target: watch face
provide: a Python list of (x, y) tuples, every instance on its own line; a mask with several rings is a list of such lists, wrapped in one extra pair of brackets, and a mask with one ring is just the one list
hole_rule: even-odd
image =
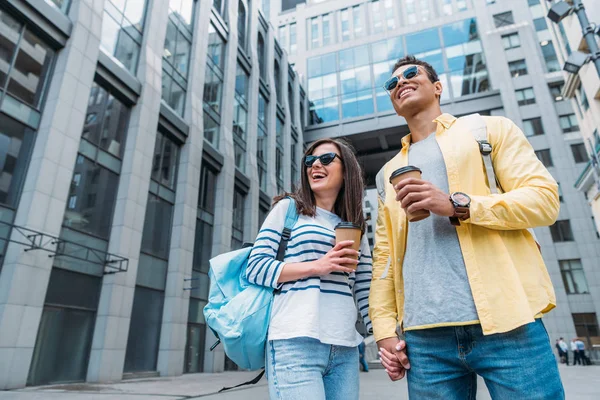
[(470, 204), (470, 198), (465, 194), (460, 192), (456, 192), (452, 194), (452, 198), (454, 202), (458, 204), (459, 206), (466, 207)]

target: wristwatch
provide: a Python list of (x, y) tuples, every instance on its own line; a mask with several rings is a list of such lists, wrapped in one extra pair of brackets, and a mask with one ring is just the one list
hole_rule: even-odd
[(466, 220), (469, 216), (469, 209), (471, 201), (470, 197), (466, 194), (462, 192), (455, 192), (450, 195), (450, 201), (453, 205), (455, 210), (454, 215), (450, 217), (450, 221), (453, 226), (459, 226), (461, 220)]

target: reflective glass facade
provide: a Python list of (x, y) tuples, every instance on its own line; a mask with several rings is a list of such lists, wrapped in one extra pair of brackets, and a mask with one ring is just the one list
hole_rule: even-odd
[(131, 73), (135, 75), (137, 68), (141, 48), (146, 6), (146, 0), (105, 0), (105, 6), (102, 27), (102, 36), (101, 47)]
[(469, 94), (484, 92), (490, 89), (489, 78), (476, 21), (474, 18), (447, 25), (348, 49), (311, 58), (307, 60), (308, 96), (310, 103), (311, 123), (316, 124), (391, 111), (392, 106), (388, 95), (381, 86), (391, 76), (394, 63), (406, 54), (411, 54), (431, 64), (436, 70), (445, 89), (442, 96), (442, 101), (453, 100)]

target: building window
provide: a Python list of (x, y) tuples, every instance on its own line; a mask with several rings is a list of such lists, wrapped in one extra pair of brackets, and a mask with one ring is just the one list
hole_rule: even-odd
[(238, 45), (244, 50), (246, 50), (247, 25), (247, 19), (246, 8), (243, 2), (240, 0), (238, 3), (238, 21), (237, 25), (238, 31)]
[(511, 11), (507, 11), (509, 12), (505, 12), (498, 14), (493, 15), (494, 25), (495, 23), (496, 28), (507, 26), (514, 24), (514, 20), (513, 15)]
[(531, 119), (523, 120), (525, 136), (529, 137), (539, 135), (543, 135), (544, 133), (541, 117), (537, 117)]
[(559, 201), (560, 203), (564, 202), (562, 187), (560, 183), (557, 183), (558, 187)]
[(141, 48), (146, 4), (145, 0), (124, 0), (116, 2), (106, 1), (102, 25), (101, 46), (112, 56), (121, 63), (124, 68), (135, 75)]
[(339, 62), (340, 85), (342, 98), (342, 114), (343, 118), (351, 118), (374, 113), (372, 89), (373, 85), (370, 76), (370, 69), (368, 57), (364, 57), (364, 54), (368, 54), (368, 49), (366, 45), (340, 51), (338, 54)]
[(386, 16), (387, 28), (389, 30), (394, 30), (395, 28), (395, 5), (392, 0), (383, 0), (384, 2), (384, 6), (385, 10), (384, 15)]
[(415, 0), (406, 0), (405, 5), (405, 9), (407, 17), (407, 24), (412, 25), (417, 23), (417, 16), (415, 6)]
[(588, 340), (588, 349), (592, 346), (592, 341), (595, 345), (600, 339), (600, 331), (599, 327), (596, 313), (573, 313), (572, 316), (576, 331), (577, 337)]
[(310, 21), (311, 43), (311, 48), (313, 49), (318, 48), (320, 44), (319, 41), (319, 17), (312, 17)]
[(564, 133), (574, 132), (579, 131), (579, 128), (577, 119), (575, 115), (576, 114), (567, 114), (569, 115), (564, 115), (559, 117), (560, 125), (563, 132)]
[(550, 230), (553, 242), (558, 242), (573, 241), (574, 239), (569, 220), (557, 220), (554, 224), (550, 226)]
[(562, 95), (562, 93), (564, 86), (564, 82), (560, 81), (562, 82), (557, 82), (548, 84), (551, 95), (553, 98), (555, 102), (563, 101), (564, 99)]
[(257, 47), (257, 54), (259, 66), (259, 70), (260, 78), (264, 80), (266, 80), (266, 75), (265, 44), (264, 39), (262, 33), (258, 32)]
[(546, 20), (544, 17), (540, 17), (533, 20), (533, 23), (536, 31), (538, 32), (543, 31), (548, 29), (547, 22), (546, 24)]
[(158, 131), (156, 139), (151, 176), (152, 179), (161, 185), (175, 192), (177, 171), (179, 156), (179, 146), (173, 141), (162, 133)]
[(242, 248), (244, 237), (244, 218), (245, 194), (235, 187), (234, 191), (233, 202), (232, 228), (231, 247), (232, 250), (236, 250)]
[(233, 123), (234, 143), (235, 164), (238, 169), (243, 172), (245, 171), (246, 138), (247, 128), (248, 102), (247, 104), (248, 95), (249, 75), (239, 63), (237, 66), (235, 91), (234, 100)]
[(292, 191), (295, 191), (299, 182), (298, 165), (299, 165), (297, 157), (298, 147), (298, 138), (294, 135), (292, 135), (292, 141), (290, 150), (291, 152), (291, 175)]
[(589, 110), (590, 106), (589, 107), (589, 102), (585, 93), (580, 84), (578, 90), (580, 98), (581, 106), (582, 106), (584, 111), (585, 111)]
[(520, 47), (520, 41), (519, 34), (516, 32), (507, 35), (503, 35), (502, 38), (503, 45), (505, 50), (516, 48)]
[(527, 67), (524, 59), (520, 60), (518, 60), (511, 62), (509, 62), (509, 69), (510, 73), (513, 78), (524, 75), (527, 75)]
[(332, 43), (331, 32), (330, 14), (325, 14), (322, 18), (322, 46), (326, 46)]
[(350, 40), (349, 11), (348, 9), (343, 9), (341, 12), (341, 25), (342, 41), (346, 41)]
[(284, 190), (283, 171), (283, 133), (284, 123), (278, 116), (276, 119), (276, 172), (277, 194), (282, 194)]
[(288, 44), (289, 44), (287, 35), (288, 29), (287, 25), (284, 25), (279, 27), (278, 32), (278, 40), (280, 45), (289, 52)]
[(556, 72), (562, 70), (558, 60), (552, 41), (545, 41), (540, 43), (546, 66), (547, 72)]
[[(41, 108), (41, 102), (54, 57), (54, 51), (23, 24), (0, 8), (0, 101), (5, 92), (27, 105), (35, 109)], [(11, 108), (18, 108), (22, 105), (17, 101)]]
[(118, 174), (83, 156), (78, 154), (69, 191), (67, 205), (63, 220), (63, 226), (107, 240), (109, 239), (113, 212), (116, 199), (119, 178)]
[(353, 19), (354, 37), (357, 38), (365, 35), (365, 31), (363, 21), (363, 17), (362, 6), (358, 5), (352, 8)]
[(188, 73), (192, 39), (192, 19), (195, 2), (185, 3), (175, 0), (170, 0), (170, 12), (168, 21), (163, 60), (162, 89), (162, 98), (178, 115), (183, 116), (187, 86)]
[(587, 151), (584, 143), (580, 143), (576, 144), (573, 144), (570, 146), (574, 159), (576, 163), (585, 163), (589, 161), (589, 159)]
[[(36, 136), (34, 130), (22, 124), (0, 112), (0, 204), (16, 209), (26, 174), (29, 163), (30, 156)], [(4, 245), (0, 240), (0, 255)]]
[(208, 50), (203, 97), (204, 113), (204, 138), (215, 147), (218, 148), (219, 137), (218, 133), (220, 124), (222, 92), (224, 76), (224, 65), (225, 41), (216, 30), (211, 23), (209, 26)]
[(292, 84), (288, 82), (288, 105), (290, 113), (290, 117), (292, 125), (296, 125), (295, 112), (294, 93)]
[(551, 167), (553, 166), (553, 162), (550, 154), (550, 150), (548, 149), (542, 149), (544, 150), (539, 150), (535, 151), (535, 153), (538, 158), (543, 164), (543, 165), (547, 167)]
[(267, 122), (268, 116), (268, 101), (263, 95), (259, 93), (258, 102), (258, 124), (257, 147), (257, 158), (259, 182), (259, 186), (265, 193), (267, 190), (267, 166), (268, 132), (268, 126)]
[(129, 119), (130, 109), (115, 98), (106, 90), (94, 83), (89, 96), (85, 123), (83, 129), (79, 152), (77, 157), (68, 197), (67, 207), (63, 219), (63, 226), (107, 240), (109, 239), (113, 213), (116, 197), (121, 166), (120, 158), (123, 154)]
[(420, 4), (419, 7), (421, 14), (421, 21), (425, 21), (429, 20), (430, 17), (429, 0), (420, 0)]
[(334, 121), (339, 119), (338, 105), (339, 101), (337, 94), (337, 75), (336, 71), (337, 67), (336, 56), (335, 52), (324, 55), (308, 59), (308, 87), (310, 103), (311, 123), (315, 124), (318, 123)]
[(370, 2), (371, 6), (372, 24), (372, 29), (374, 34), (380, 33), (384, 31), (383, 19), (381, 9), (381, 2), (378, 0)]
[(571, 260), (560, 260), (559, 263), (566, 294), (584, 294), (589, 293), (586, 279), (582, 264), (580, 259), (575, 259)]
[(213, 6), (217, 13), (218, 14), (222, 17), (225, 22), (227, 22), (227, 0), (213, 0)]
[(291, 25), (290, 23), (290, 42), (289, 49), (290, 55), (295, 55), (297, 52), (297, 34), (296, 23), (292, 23)]
[(278, 104), (282, 104), (282, 98), (281, 77), (281, 71), (279, 62), (276, 59), (274, 62), (274, 79), (276, 95), (277, 102)]
[(524, 88), (526, 89), (522, 89), (516, 90), (516, 96), (518, 101), (518, 105), (522, 106), (536, 103), (536, 100), (534, 94), (533, 88)]

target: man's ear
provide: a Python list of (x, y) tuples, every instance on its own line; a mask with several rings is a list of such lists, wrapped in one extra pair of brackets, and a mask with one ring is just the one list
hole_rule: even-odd
[(438, 81), (434, 83), (435, 90), (435, 94), (440, 97), (441, 97), (443, 90), (443, 86), (441, 82), (439, 81)]

